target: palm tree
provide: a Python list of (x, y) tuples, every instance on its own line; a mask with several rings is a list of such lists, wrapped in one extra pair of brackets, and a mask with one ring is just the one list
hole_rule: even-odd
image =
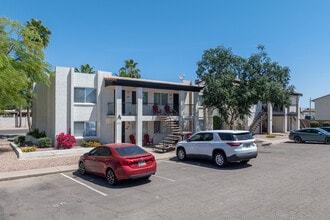
[(90, 74), (94, 74), (95, 72), (93, 68), (94, 67), (92, 67), (88, 64), (84, 64), (86, 65), (81, 65), (79, 70), (77, 67), (73, 70), (76, 72), (86, 73)]
[[(30, 35), (26, 37), (32, 42), (40, 43), (44, 49), (49, 45), (51, 32), (48, 28), (44, 26), (40, 20), (34, 19), (32, 17), (31, 21), (27, 21), (26, 24), (26, 29), (30, 31)], [(27, 119), (29, 131), (31, 131), (30, 113), (30, 109), (32, 106), (33, 93), (32, 92), (33, 87), (33, 83), (37, 81), (42, 81), (42, 77), (46, 76), (45, 75), (39, 76), (32, 70), (31, 72), (26, 72), (27, 78), (32, 79), (29, 83), (28, 90), (21, 92), (25, 95), (27, 102)], [(45, 72), (49, 72), (48, 65), (46, 65), (45, 68)], [(24, 31), (23, 34), (24, 36)]]
[(125, 67), (120, 68), (119, 72), (119, 76), (122, 77), (139, 78), (141, 78), (140, 71), (137, 67), (136, 69), (136, 67), (138, 63), (133, 60), (134, 59), (130, 59), (125, 61)]
[[(37, 32), (39, 36), (43, 46), (45, 48), (47, 47), (50, 41), (49, 35), (51, 35), (51, 32), (47, 27), (43, 26), (42, 22), (39, 20), (33, 19), (33, 17), (29, 23), (29, 20), (26, 24), (26, 27), (32, 31), (36, 31), (36, 34)], [(37, 41), (37, 39), (30, 39), (33, 40)]]

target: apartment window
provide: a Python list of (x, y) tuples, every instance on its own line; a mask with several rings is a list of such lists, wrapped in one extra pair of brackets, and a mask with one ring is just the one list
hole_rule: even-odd
[(148, 92), (143, 92), (143, 104), (148, 104)]
[(160, 105), (167, 105), (168, 103), (168, 94), (166, 93), (155, 93), (154, 96), (154, 103)]
[(96, 122), (74, 122), (74, 136), (79, 137), (93, 137), (97, 135), (96, 128)]
[(74, 91), (74, 102), (77, 103), (96, 103), (96, 89), (92, 88), (75, 88)]

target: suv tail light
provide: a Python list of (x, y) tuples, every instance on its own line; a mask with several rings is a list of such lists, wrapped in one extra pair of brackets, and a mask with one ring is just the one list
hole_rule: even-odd
[(231, 147), (237, 147), (241, 145), (243, 143), (239, 142), (227, 142), (227, 144)]

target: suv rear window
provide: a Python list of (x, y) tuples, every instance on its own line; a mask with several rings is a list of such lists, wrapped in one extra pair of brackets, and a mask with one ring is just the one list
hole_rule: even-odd
[(246, 140), (253, 139), (253, 137), (251, 133), (250, 132), (246, 132), (244, 133), (236, 133), (238, 134), (230, 133), (218, 133), (222, 141), (223, 140), (235, 141)]

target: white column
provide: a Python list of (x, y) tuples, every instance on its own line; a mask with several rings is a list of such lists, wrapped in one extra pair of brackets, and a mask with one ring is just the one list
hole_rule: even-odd
[(193, 133), (199, 131), (200, 131), (199, 116), (199, 93), (197, 92), (192, 93), (194, 94), (194, 100), (193, 104), (194, 108), (193, 116), (194, 124), (194, 129)]
[(115, 89), (116, 96), (115, 101), (115, 124), (116, 122), (115, 129), (115, 143), (120, 143), (123, 141), (121, 140), (122, 134), (122, 97), (122, 87), (120, 86), (116, 86)]
[(288, 112), (288, 108), (286, 107), (284, 107), (284, 118), (283, 127), (283, 131), (281, 132), (287, 132), (288, 118), (288, 114), (287, 116)]
[(184, 91), (180, 91), (179, 96), (179, 116), (180, 120), (179, 118), (180, 129), (183, 129), (184, 122), (183, 118), (184, 116), (184, 112), (186, 105), (185, 107), (185, 102)]
[(272, 132), (272, 128), (273, 124), (272, 125), (273, 111), (272, 104), (270, 103), (269, 102), (267, 106), (268, 108), (268, 127), (267, 125), (268, 129), (268, 134), (272, 134), (273, 130)]
[(136, 141), (137, 145), (142, 146), (143, 144), (143, 122), (142, 118), (143, 114), (143, 91), (141, 87), (140, 87), (138, 88), (137, 89), (137, 103), (136, 110), (137, 114), (136, 119)]
[(300, 111), (300, 97), (298, 94), (296, 97), (297, 109), (296, 107), (297, 117), (297, 123), (296, 127), (297, 125), (296, 129), (300, 129), (300, 116), (301, 118)]

